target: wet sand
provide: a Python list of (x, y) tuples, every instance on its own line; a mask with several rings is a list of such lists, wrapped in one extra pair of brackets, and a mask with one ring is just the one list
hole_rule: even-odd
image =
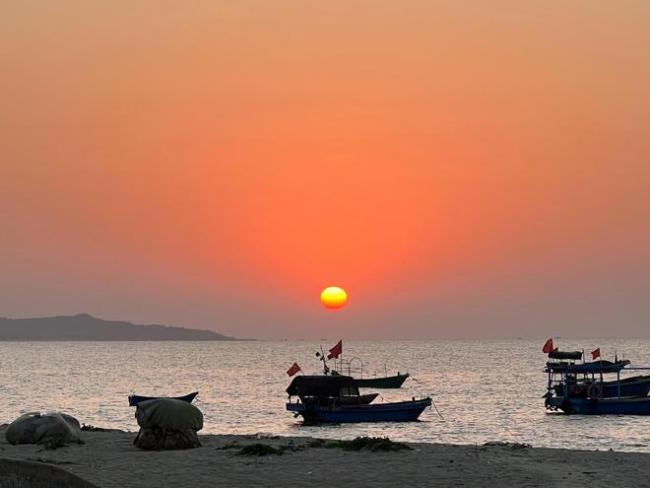
[[(468, 446), (433, 444), (408, 444), (412, 449), (392, 452), (349, 451), (339, 448), (314, 447), (313, 439), (296, 437), (269, 438), (264, 436), (199, 436), (204, 447), (185, 451), (142, 451), (132, 445), (135, 433), (117, 431), (105, 432), (84, 432), (85, 444), (49, 450), (33, 445), (12, 446), (8, 444), (0, 430), (0, 458), (25, 460), (46, 463), (62, 468), (100, 487), (290, 487), (310, 487), (326, 485), (353, 487), (394, 487), (402, 485), (418, 487), (606, 487), (633, 487), (650, 486), (650, 454), (603, 451), (582, 451), (536, 448), (508, 445)], [(249, 456), (239, 454), (244, 445), (260, 443), (284, 450), (282, 455)]]

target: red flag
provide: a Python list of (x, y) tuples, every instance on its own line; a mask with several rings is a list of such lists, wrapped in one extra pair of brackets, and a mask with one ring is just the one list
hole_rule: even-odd
[(329, 350), (328, 359), (337, 359), (342, 353), (342, 340), (340, 340), (336, 345)]
[(299, 365), (295, 362), (293, 364), (287, 371), (288, 376), (290, 376), (290, 377), (301, 371), (301, 369)]
[(554, 347), (552, 338), (549, 338), (544, 345), (542, 351), (545, 353), (549, 353), (553, 351)]
[(600, 357), (601, 356), (600, 349), (601, 348), (597, 348), (597, 349), (591, 352), (592, 356), (592, 360), (596, 360), (595, 359)]

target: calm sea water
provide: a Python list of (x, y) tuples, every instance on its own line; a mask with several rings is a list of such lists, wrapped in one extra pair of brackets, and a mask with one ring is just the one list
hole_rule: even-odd
[[(360, 358), (365, 364), (365, 376), (384, 371), (407, 371), (413, 375), (400, 390), (383, 390), (378, 401), (407, 399), (413, 396), (431, 395), (442, 417), (433, 409), (426, 409), (419, 422), (400, 424), (362, 424), (316, 427), (305, 427), (284, 409), (288, 379), (285, 371), (296, 360), (306, 372), (319, 372), (319, 364), (313, 355), (320, 343), (312, 342), (230, 342), (0, 343), (0, 422), (8, 422), (23, 412), (59, 410), (72, 414), (83, 423), (135, 431), (134, 409), (128, 406), (127, 397), (130, 393), (178, 395), (200, 390), (196, 403), (205, 415), (205, 433), (265, 433), (281, 435), (305, 435), (336, 438), (352, 438), (359, 435), (384, 436), (397, 440), (473, 444), (496, 440), (529, 443), (535, 446), (650, 451), (650, 417), (584, 417), (545, 413), (542, 396), (545, 391), (544, 356), (540, 351), (542, 341), (513, 341), (345, 342), (345, 356)], [(600, 345), (606, 357), (615, 352), (639, 365), (650, 365), (650, 341), (636, 340), (560, 342), (563, 348), (589, 348)]]

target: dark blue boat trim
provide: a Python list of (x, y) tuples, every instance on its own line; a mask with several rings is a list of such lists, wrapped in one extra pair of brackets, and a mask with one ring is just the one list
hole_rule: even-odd
[(551, 409), (560, 410), (569, 414), (596, 415), (650, 415), (650, 398), (622, 398), (594, 399), (553, 397), (547, 400), (547, 407)]

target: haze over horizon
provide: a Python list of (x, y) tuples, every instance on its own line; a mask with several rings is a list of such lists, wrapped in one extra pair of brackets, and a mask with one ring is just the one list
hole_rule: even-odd
[[(450, 0), (367, 1), (308, 4), (296, 0), (221, 2), (9, 2), (0, 9), (1, 96), (0, 139), (0, 317), (31, 317), (86, 313), (109, 319), (210, 329), (229, 336), (257, 338), (367, 338), (650, 337), (650, 53), (650, 4), (646, 1), (521, 2), (514, 0), (467, 5)], [(318, 301), (322, 288), (341, 285), (349, 294), (349, 305), (338, 311), (325, 310)]]

